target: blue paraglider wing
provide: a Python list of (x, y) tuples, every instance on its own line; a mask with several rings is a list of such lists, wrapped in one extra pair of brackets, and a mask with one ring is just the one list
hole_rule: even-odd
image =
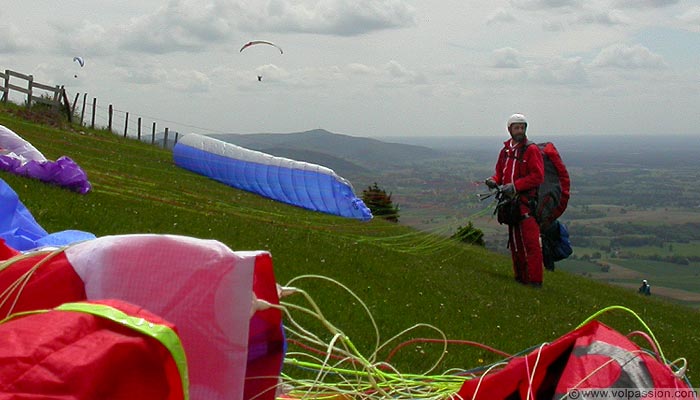
[(78, 62), (81, 67), (84, 67), (84, 59), (81, 57), (77, 56), (73, 58), (73, 59), (74, 62)]
[(248, 149), (205, 136), (196, 134), (188, 134), (181, 138), (173, 149), (173, 155), (176, 165), (189, 170), (209, 177), (233, 187), (251, 192), (282, 202), (315, 211), (366, 221), (372, 218), (371, 212), (361, 199), (357, 198), (350, 183), (330, 169), (319, 165), (287, 159)]
[(75, 242), (94, 239), (95, 235), (91, 233), (77, 230), (68, 230), (56, 232), (50, 234), (39, 225), (31, 213), (20, 200), (16, 193), (4, 180), (0, 179), (0, 215), (0, 239), (15, 250), (26, 251), (45, 246), (64, 246)]

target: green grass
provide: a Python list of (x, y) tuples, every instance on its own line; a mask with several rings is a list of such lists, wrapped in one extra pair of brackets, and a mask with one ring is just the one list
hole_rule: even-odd
[[(559, 271), (546, 273), (542, 291), (514, 283), (509, 257), (379, 220), (364, 223), (300, 209), (231, 188), (174, 166), (170, 152), (105, 132), (95, 132), (84, 129), (58, 130), (18, 119), (0, 109), (0, 123), (20, 134), (51, 160), (67, 154), (87, 172), (94, 189), (87, 196), (2, 172), (0, 177), (10, 184), (33, 215), (48, 232), (77, 228), (100, 236), (133, 233), (177, 234), (221, 241), (234, 250), (269, 250), (273, 256), (276, 277), (280, 284), (303, 274), (321, 274), (345, 284), (366, 303), (379, 325), (384, 340), (417, 323), (431, 324), (443, 331), (448, 338), (478, 341), (512, 354), (559, 337), (599, 310), (610, 305), (623, 305), (636, 311), (652, 329), (668, 358), (687, 357), (692, 378), (700, 361), (699, 312), (656, 298), (643, 298), (632, 292)], [(321, 307), (328, 320), (344, 331), (363, 352), (371, 352), (374, 341), (372, 326), (355, 300), (331, 284), (303, 280), (299, 285), (308, 291)], [(481, 350), (451, 347), (440, 371), (450, 367), (470, 368), (501, 358)], [(425, 345), (423, 355), (413, 346), (392, 359), (402, 372), (420, 372), (430, 366), (440, 351)], [(599, 319), (623, 333), (643, 329), (634, 317), (617, 311)], [(400, 340), (421, 336), (439, 337), (426, 328)]]

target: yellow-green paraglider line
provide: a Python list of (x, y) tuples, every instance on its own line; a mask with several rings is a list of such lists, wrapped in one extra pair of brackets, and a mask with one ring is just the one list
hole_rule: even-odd
[[(403, 374), (386, 362), (377, 362), (376, 357), (379, 350), (398, 337), (411, 331), (415, 326), (398, 334), (382, 345), (378, 335), (376, 347), (370, 357), (364, 357), (349, 338), (324, 318), (319, 308), (308, 293), (296, 288), (286, 287), (282, 289), (305, 294), (304, 298), (310, 303), (312, 310), (298, 305), (281, 302), (278, 307), (290, 320), (289, 326), (285, 326), (291, 344), (293, 336), (306, 340), (314, 346), (323, 356), (319, 357), (300, 351), (289, 352), (285, 358), (285, 365), (309, 371), (317, 371), (316, 379), (295, 379), (286, 370), (281, 374), (283, 381), (293, 387), (288, 393), (294, 396), (326, 398), (330, 398), (334, 395), (349, 395), (354, 398), (369, 399), (403, 398), (438, 399), (453, 398), (467, 380), (482, 378), (492, 370), (505, 364), (516, 355), (494, 364), (482, 371), (480, 375), (475, 374), (477, 370), (468, 371), (456, 369), (449, 370), (451, 374), (417, 373)], [(299, 325), (290, 314), (293, 309), (316, 317), (334, 337), (329, 343), (322, 342), (317, 335), (309, 332)], [(621, 306), (610, 306), (596, 312), (579, 325), (577, 329), (606, 312), (614, 310), (621, 310), (631, 313), (650, 334), (658, 349), (660, 357), (665, 360), (657, 341), (647, 324), (631, 309)], [(290, 283), (303, 279), (323, 279), (337, 284), (354, 296), (364, 308), (374, 324), (374, 320), (363, 302), (346, 287), (328, 277), (311, 275), (294, 278)], [(331, 365), (331, 353), (341, 360)], [(535, 347), (544, 348), (547, 342)], [(332, 378), (336, 381), (331, 382), (325, 381)], [(441, 357), (432, 369), (441, 361)]]

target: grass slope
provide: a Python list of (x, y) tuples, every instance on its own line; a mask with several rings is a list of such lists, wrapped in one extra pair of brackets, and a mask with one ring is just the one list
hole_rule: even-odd
[[(366, 303), (380, 327), (382, 341), (415, 324), (428, 323), (442, 330), (449, 339), (463, 339), (481, 342), (512, 354), (553, 339), (571, 330), (596, 311), (611, 305), (623, 305), (636, 311), (652, 329), (668, 359), (688, 358), (691, 380), (700, 360), (699, 312), (658, 299), (641, 297), (632, 292), (562, 272), (546, 273), (544, 289), (537, 290), (514, 283), (509, 258), (488, 251), (379, 220), (364, 223), (300, 209), (234, 189), (176, 167), (169, 151), (103, 132), (60, 130), (18, 119), (0, 107), (0, 122), (25, 138), (51, 160), (67, 154), (86, 171), (93, 186), (91, 194), (80, 195), (33, 180), (0, 172), (0, 177), (10, 184), (40, 224), (49, 232), (75, 228), (103, 235), (138, 233), (176, 234), (218, 240), (235, 250), (269, 250), (274, 258), (276, 278), (280, 284), (303, 274), (321, 274), (345, 284)], [(362, 352), (371, 352), (375, 341), (369, 320), (354, 298), (324, 281), (302, 281), (297, 285), (307, 290), (320, 305), (328, 320), (346, 332)], [(406, 348), (392, 359), (402, 372), (422, 372), (439, 356), (438, 346), (424, 345)], [(452, 346), (439, 371), (452, 367), (471, 368), (500, 359), (484, 350)], [(600, 320), (622, 332), (644, 329), (629, 313), (614, 312), (600, 316)], [(430, 329), (418, 329), (411, 337), (439, 337)]]

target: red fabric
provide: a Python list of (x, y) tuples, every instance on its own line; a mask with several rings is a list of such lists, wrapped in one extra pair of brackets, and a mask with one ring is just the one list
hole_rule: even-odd
[[(250, 324), (248, 348), (248, 360), (246, 370), (246, 380), (243, 397), (245, 399), (274, 400), (279, 377), (281, 370), (285, 348), (285, 340), (282, 328), (282, 318), (281, 311), (273, 308), (256, 312), (251, 319)], [(253, 289), (255, 296), (272, 304), (280, 304), (276, 288), (272, 260), (269, 254), (257, 256), (255, 266)]]
[[(483, 379), (475, 378), (464, 383), (457, 394), (463, 399), (526, 399), (529, 391), (534, 399), (559, 398), (569, 389), (576, 387), (585, 388), (596, 387), (600, 388), (613, 387), (604, 385), (615, 382), (619, 376), (614, 365), (597, 370), (600, 366), (609, 361), (609, 357), (598, 356), (582, 358), (576, 356), (573, 350), (582, 345), (599, 342), (632, 352), (640, 349), (622, 334), (597, 321), (592, 321), (584, 326), (565, 335), (540, 349), (535, 349), (527, 355), (514, 358), (500, 371), (486, 375)], [(689, 388), (684, 382), (674, 376), (669, 368), (644, 352), (635, 353), (650, 373), (654, 388)], [(582, 378), (591, 374), (591, 378), (583, 383)]]
[[(35, 270), (27, 283), (24, 287), (19, 287), (9, 294), (9, 300), (0, 306), (0, 317), (4, 317), (12, 313), (36, 310), (51, 309), (65, 302), (73, 302), (86, 300), (86, 296), (83, 283), (67, 260), (65, 255), (61, 253)], [(45, 253), (14, 262), (0, 273), (0, 293), (8, 288), (39, 262), (45, 258)]]
[(0, 238), (0, 261), (1, 261), (7, 260), (17, 255), (21, 254), (20, 252), (14, 249), (8, 245), (7, 244), (4, 239)]
[[(178, 370), (169, 352), (161, 343), (126, 326), (95, 315), (79, 312), (54, 310), (49, 312), (18, 317), (0, 325), (0, 399), (50, 399), (73, 400), (93, 399), (126, 400), (155, 399), (174, 400), (183, 398), (182, 384)], [(150, 322), (172, 326), (158, 317), (133, 305), (116, 301), (102, 302)]]
[(510, 247), (514, 273), (516, 280), (523, 283), (543, 283), (543, 257), (540, 240), (540, 231), (539, 226), (534, 217), (529, 217), (514, 225), (509, 225), (509, 247)]
[(568, 171), (563, 162), (559, 153), (552, 142), (548, 142), (544, 147), (543, 151), (547, 156), (557, 170), (561, 187), (561, 197), (559, 205), (553, 212), (549, 219), (550, 223), (561, 216), (567, 207), (570, 196), (570, 178)]

